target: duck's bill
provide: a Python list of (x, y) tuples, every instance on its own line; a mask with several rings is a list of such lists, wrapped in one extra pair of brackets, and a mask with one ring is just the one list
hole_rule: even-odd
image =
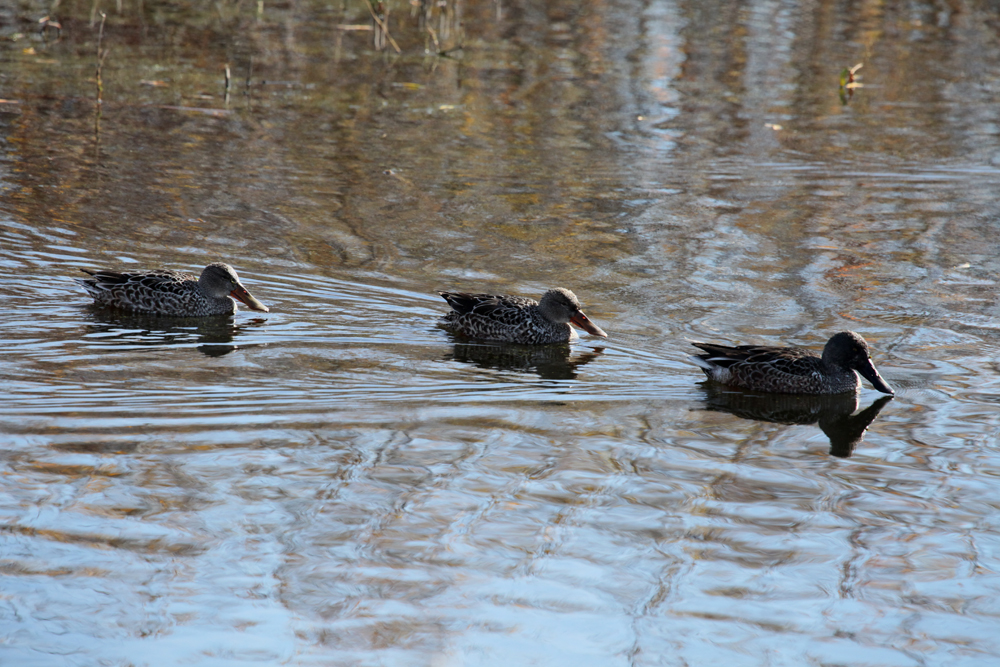
[(245, 289), (245, 288), (239, 287), (230, 292), (230, 295), (235, 299), (243, 303), (251, 310), (265, 312), (269, 312), (269, 308), (255, 298)]
[(586, 316), (582, 311), (578, 311), (571, 319), (571, 323), (590, 334), (602, 337), (607, 337), (607, 334), (599, 327), (587, 318)]
[(867, 360), (857, 369), (860, 374), (872, 384), (875, 389), (885, 394), (894, 395), (894, 391), (882, 378), (869, 359)]

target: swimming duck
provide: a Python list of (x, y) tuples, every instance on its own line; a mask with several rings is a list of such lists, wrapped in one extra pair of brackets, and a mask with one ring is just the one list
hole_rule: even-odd
[(571, 291), (561, 288), (547, 290), (539, 301), (523, 297), (453, 292), (439, 292), (453, 310), (442, 317), (442, 324), (447, 328), (466, 337), (520, 344), (532, 345), (562, 343), (574, 340), (577, 336), (570, 323), (596, 336), (607, 337), (606, 333), (586, 317), (576, 296)]
[(846, 331), (835, 334), (826, 344), (821, 357), (799, 348), (748, 345), (732, 347), (696, 342), (692, 344), (707, 353), (690, 357), (705, 373), (709, 379), (730, 386), (755, 391), (779, 393), (830, 394), (856, 392), (860, 384), (858, 373), (870, 381), (876, 390), (891, 395), (895, 393), (879, 374), (872, 362), (867, 342), (857, 333)]
[(96, 305), (136, 312), (175, 317), (198, 317), (233, 314), (237, 309), (236, 299), (252, 310), (268, 312), (269, 308), (256, 299), (242, 286), (234, 269), (225, 263), (214, 263), (206, 266), (199, 277), (183, 272), (168, 270), (156, 270), (132, 272), (119, 272), (107, 270), (81, 270), (93, 277), (88, 279), (75, 279), (94, 299)]

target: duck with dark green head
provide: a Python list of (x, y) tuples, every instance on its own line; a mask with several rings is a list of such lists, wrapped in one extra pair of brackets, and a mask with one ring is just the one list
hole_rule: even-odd
[(693, 342), (706, 353), (690, 357), (705, 373), (708, 379), (724, 385), (761, 392), (811, 394), (833, 394), (855, 392), (860, 388), (859, 374), (870, 382), (876, 390), (891, 395), (895, 393), (875, 369), (867, 342), (858, 333), (847, 331), (835, 334), (826, 344), (821, 357), (800, 348), (748, 345), (732, 347), (706, 343)]

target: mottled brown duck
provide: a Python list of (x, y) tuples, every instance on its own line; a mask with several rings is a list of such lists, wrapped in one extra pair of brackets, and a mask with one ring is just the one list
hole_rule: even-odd
[(87, 279), (74, 279), (93, 297), (95, 305), (133, 312), (174, 317), (202, 317), (234, 314), (238, 300), (254, 311), (268, 312), (268, 307), (253, 297), (240, 282), (235, 270), (225, 263), (213, 263), (205, 267), (200, 276), (172, 270), (158, 270), (127, 272), (81, 269), (92, 277)]
[(578, 338), (570, 323), (595, 336), (607, 337), (606, 333), (584, 315), (577, 297), (571, 291), (561, 288), (549, 289), (538, 302), (526, 297), (454, 292), (439, 292), (453, 310), (442, 317), (442, 325), (454, 332), (470, 338), (511, 343), (533, 345), (565, 343)]

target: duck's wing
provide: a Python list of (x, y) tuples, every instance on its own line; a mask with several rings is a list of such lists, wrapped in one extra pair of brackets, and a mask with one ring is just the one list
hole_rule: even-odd
[(155, 295), (183, 295), (191, 290), (192, 281), (197, 281), (197, 277), (181, 272), (166, 270), (157, 270), (138, 272), (121, 272), (109, 270), (96, 270), (80, 269), (92, 278), (76, 280), (95, 296), (112, 293), (129, 300)]
[(712, 365), (724, 368), (730, 368), (738, 364), (748, 367), (768, 368), (771, 372), (793, 375), (809, 375), (819, 370), (821, 360), (805, 350), (798, 348), (763, 346), (758, 345), (726, 346), (696, 342), (692, 344), (706, 352), (698, 357)]
[(504, 321), (512, 317), (518, 317), (526, 307), (537, 305), (536, 301), (525, 297), (484, 294), (480, 293), (440, 292), (440, 294), (448, 303), (456, 313), (463, 315), (469, 314), (499, 321)]

